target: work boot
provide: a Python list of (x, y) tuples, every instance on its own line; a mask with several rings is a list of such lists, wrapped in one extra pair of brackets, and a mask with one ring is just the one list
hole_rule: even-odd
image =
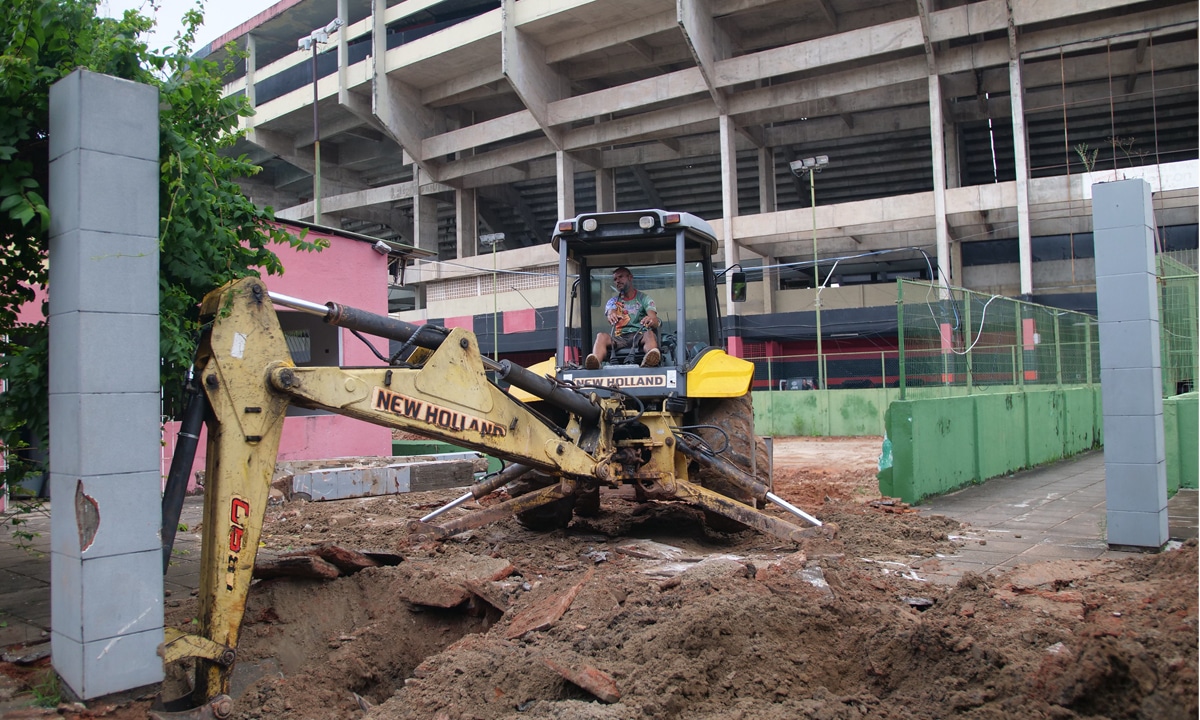
[(596, 370), (600, 368), (600, 359), (594, 354), (589, 354), (585, 359), (584, 368), (590, 370)]
[(661, 354), (659, 349), (655, 348), (648, 351), (642, 360), (641, 367), (647, 368), (660, 366), (661, 358)]

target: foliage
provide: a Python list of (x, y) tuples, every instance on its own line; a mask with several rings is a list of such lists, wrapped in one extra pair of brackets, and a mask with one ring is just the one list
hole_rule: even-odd
[[(205, 293), (230, 280), (250, 274), (283, 272), (271, 244), (284, 242), (309, 251), (319, 246), (292, 236), (275, 225), (272, 209), (258, 209), (241, 191), (236, 180), (260, 171), (247, 158), (231, 156), (239, 119), (252, 113), (244, 97), (222, 97), (222, 74), (230, 68), (188, 55), (202, 17), (200, 3), (185, 15), (185, 28), (173, 47), (152, 52), (139, 37), (153, 27), (153, 20), (129, 10), (122, 19), (96, 18), (97, 0), (8, 0), (0, 17), (0, 239), (0, 338), (8, 338), (0, 348), (0, 379), (6, 380), (7, 390), (0, 394), (0, 440), (11, 456), (23, 443), (46, 448), (48, 430), (46, 324), (18, 326), (17, 311), (34, 296), (34, 287), (45, 284), (50, 211), (47, 206), (50, 86), (79, 67), (158, 87), (160, 95), (160, 339), (164, 391), (169, 401), (181, 392), (183, 370), (190, 362), (199, 328), (197, 303)], [(28, 463), (16, 462), (4, 479), (33, 471)]]

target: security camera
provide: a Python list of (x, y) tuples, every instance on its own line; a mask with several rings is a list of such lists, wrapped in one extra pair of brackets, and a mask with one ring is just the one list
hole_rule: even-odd
[(324, 32), (328, 35), (332, 34), (345, 24), (343, 20), (339, 17), (335, 17), (324, 29)]
[(390, 251), (390, 248), (388, 244), (381, 240), (379, 240), (372, 246), (373, 250), (382, 255), (388, 255)]

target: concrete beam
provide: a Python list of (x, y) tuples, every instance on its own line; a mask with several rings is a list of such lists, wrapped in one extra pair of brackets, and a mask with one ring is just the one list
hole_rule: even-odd
[(446, 128), (445, 117), (422, 104), (420, 93), (397, 78), (388, 74), (386, 64), (386, 0), (372, 0), (373, 52), (371, 56), (371, 113), (381, 128), (436, 180), (439, 164), (423, 157), (422, 142), (424, 138), (443, 133)]
[(715, 79), (715, 64), (731, 55), (732, 44), (728, 35), (715, 20), (709, 0), (677, 0), (678, 26), (703, 78), (714, 103), (721, 114), (727, 114), (727, 102), (724, 91), (716, 86)]
[(501, 64), (502, 72), (524, 104), (556, 149), (563, 150), (562, 132), (550, 123), (547, 107), (550, 102), (560, 99), (569, 93), (566, 79), (550, 67), (547, 62), (545, 49), (517, 28), (515, 20), (515, 0), (502, 0), (501, 8), (502, 26), (502, 41)]

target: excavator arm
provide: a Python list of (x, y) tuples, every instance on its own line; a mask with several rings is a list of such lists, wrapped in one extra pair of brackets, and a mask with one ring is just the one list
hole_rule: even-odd
[[(166, 663), (196, 658), (196, 682), (183, 714), (159, 712), (158, 717), (223, 718), (231, 712), (230, 679), (287, 407), (291, 404), (324, 409), (376, 424), (414, 432), (512, 461), (504, 473), (482, 482), (443, 510), (511, 483), (532, 470), (541, 483), (527, 483), (511, 500), (441, 525), (430, 524), (434, 512), (409, 529), (419, 539), (442, 538), (516, 513), (527, 512), (576, 495), (582, 487), (597, 493), (599, 486), (632, 483), (643, 499), (682, 499), (784, 539), (799, 539), (802, 529), (688, 481), (688, 464), (710, 464), (758, 501), (773, 499), (765, 487), (735, 467), (688, 446), (673, 432), (679, 418), (667, 412), (628, 411), (618, 393), (568, 387), (506, 362), (493, 362), (480, 353), (474, 334), (463, 330), (417, 326), (332, 303), (323, 306), (270, 293), (258, 278), (246, 278), (207, 295), (201, 309), (206, 328), (196, 357), (196, 380), (206, 398), (208, 434), (199, 624), (196, 634), (168, 630), (161, 652)], [(370, 368), (298, 367), (293, 363), (274, 308), (276, 303), (324, 316), (326, 322), (402, 342), (396, 365)], [(559, 425), (490, 381), (488, 370), (554, 409)], [(621, 428), (632, 421), (643, 431), (633, 439)]]

